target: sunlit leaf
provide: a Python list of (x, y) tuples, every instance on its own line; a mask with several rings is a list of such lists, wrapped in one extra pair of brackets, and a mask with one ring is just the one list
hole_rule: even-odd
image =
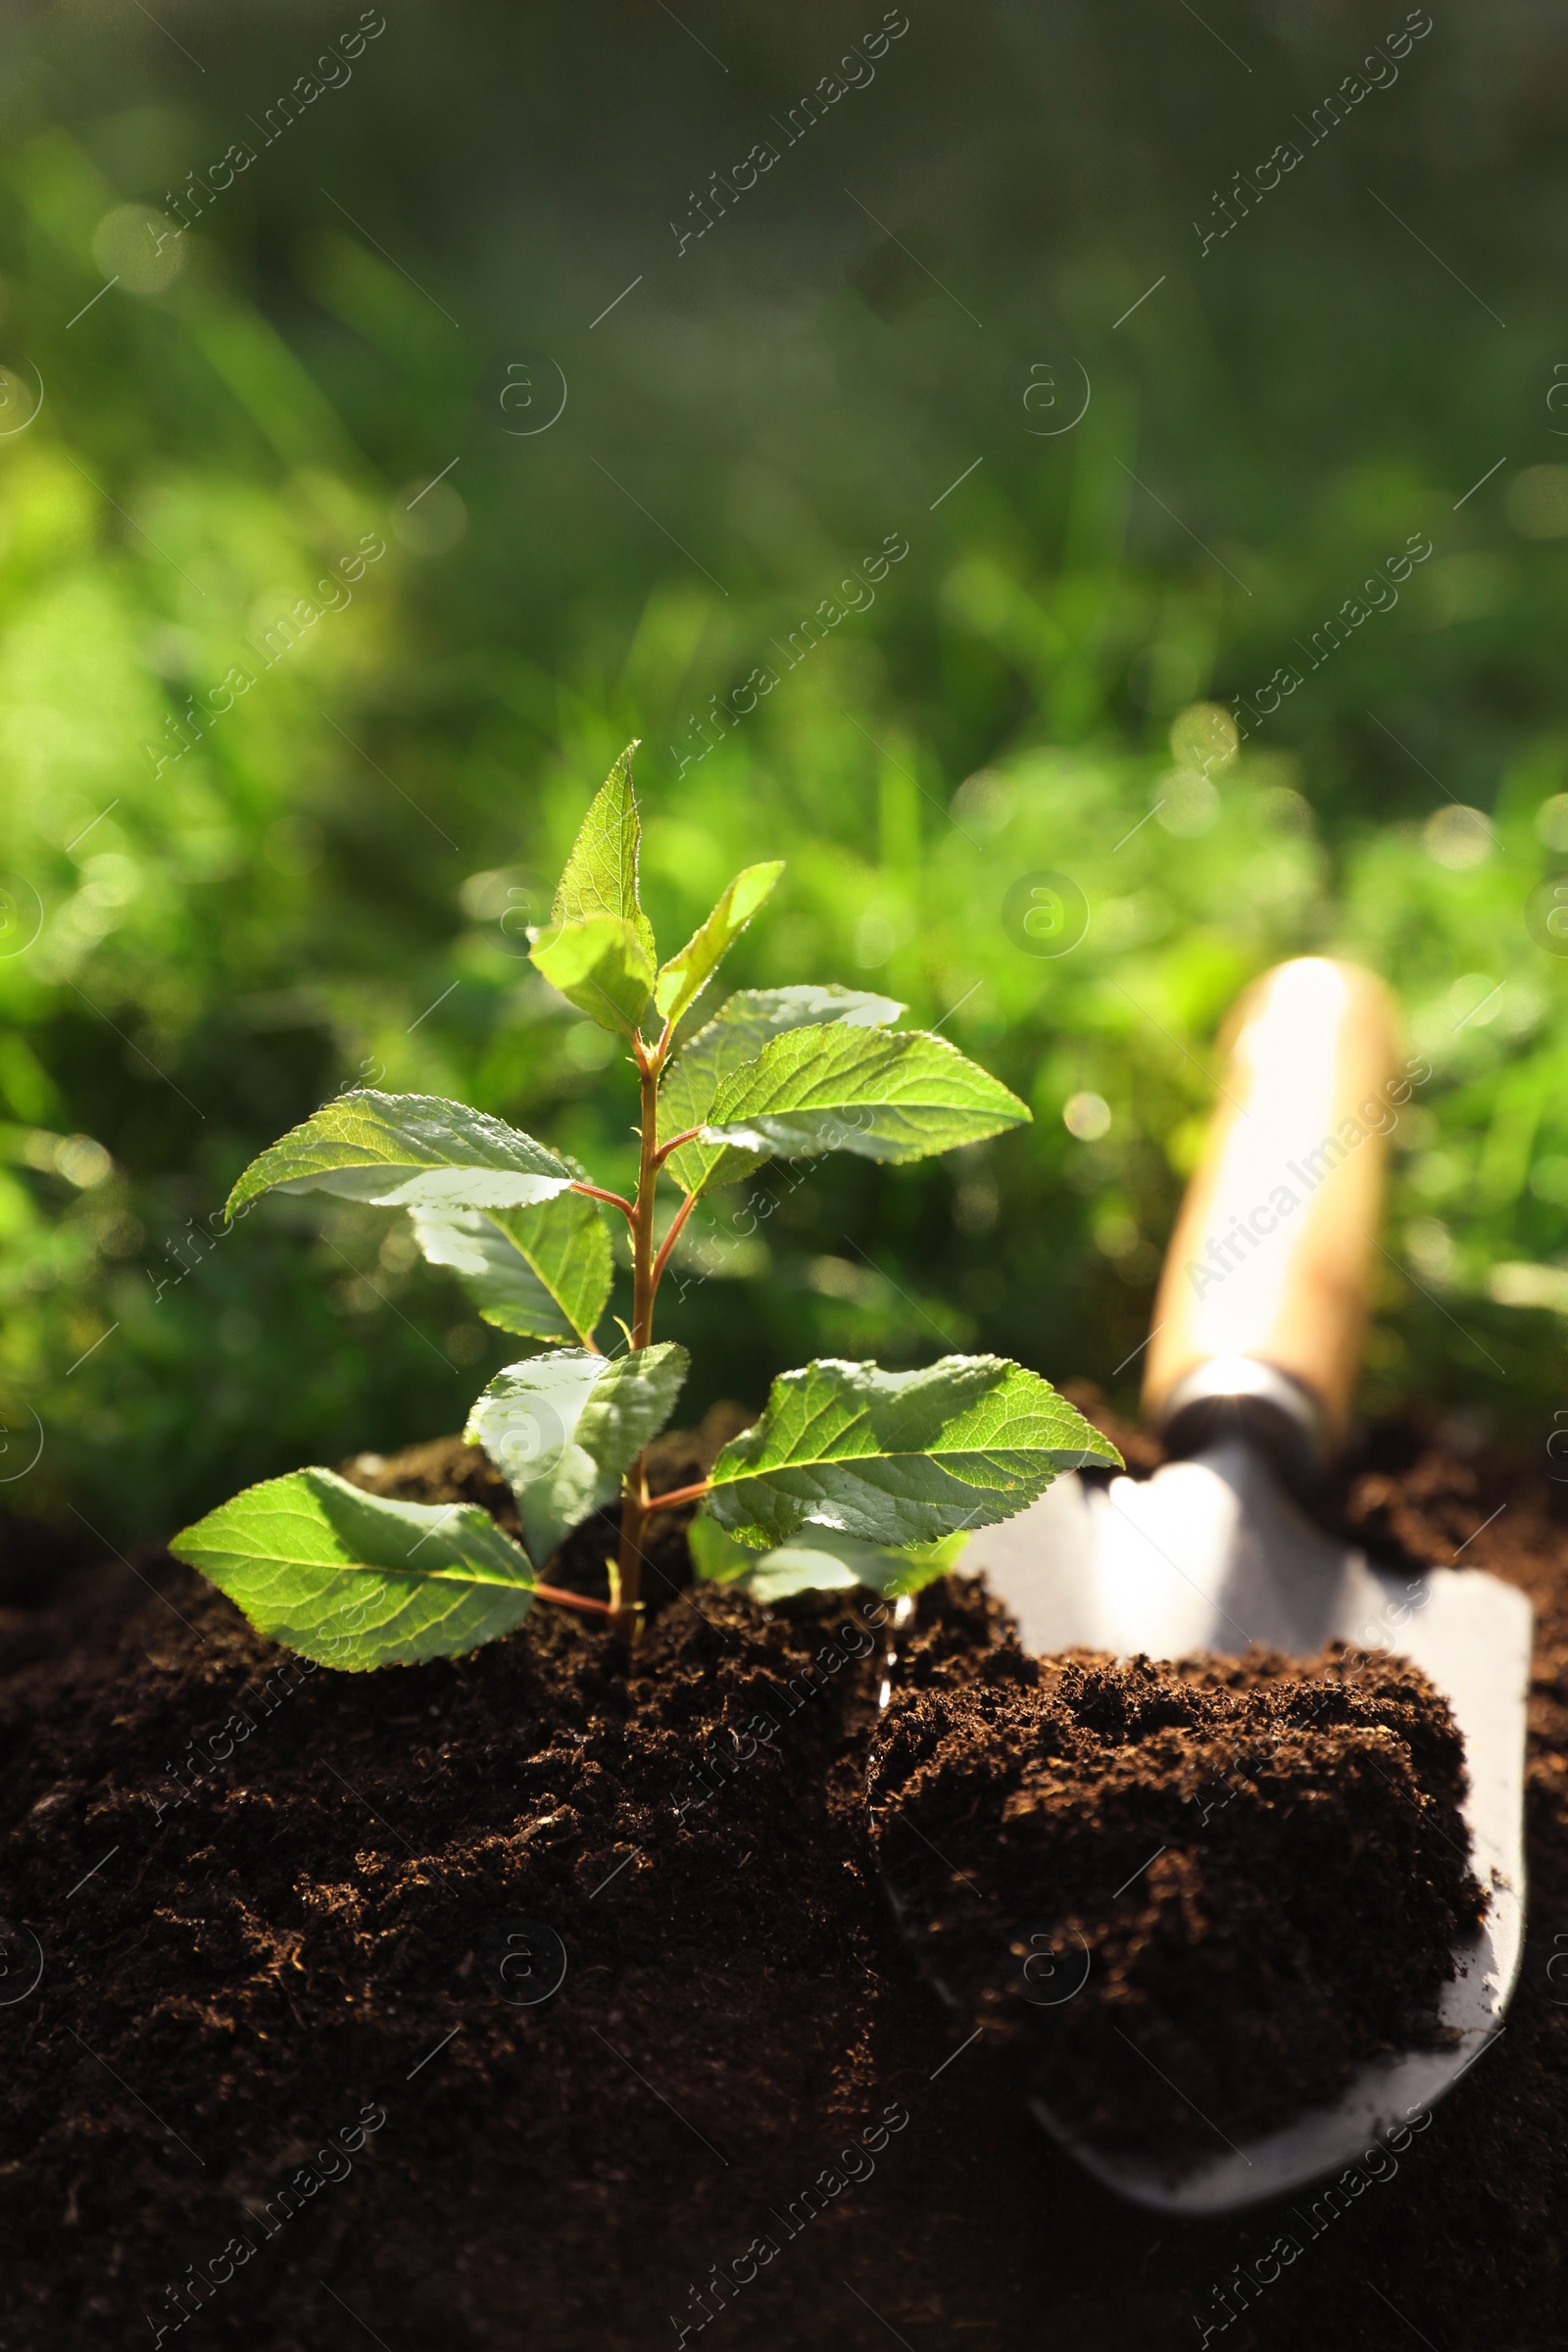
[[(719, 1088), (759, 1054), (773, 1038), (806, 1025), (840, 1024), (853, 1029), (878, 1028), (898, 1018), (905, 1008), (897, 1000), (832, 985), (800, 985), (765, 991), (741, 991), (728, 998), (711, 1020), (686, 1045), (664, 1074), (660, 1094), (660, 1132), (665, 1138), (704, 1124)], [(733, 1180), (772, 1155), (771, 1148), (746, 1151), (693, 1142), (671, 1155), (666, 1169), (685, 1192), (705, 1193)]]
[(612, 1261), (609, 1232), (596, 1202), (580, 1193), (566, 1192), (534, 1207), (487, 1212), (414, 1210), (412, 1224), (427, 1261), (454, 1269), (484, 1321), (518, 1336), (559, 1343), (588, 1342), (605, 1308), (612, 1284)]
[(481, 1446), (514, 1490), (528, 1554), (541, 1569), (568, 1532), (616, 1495), (625, 1470), (670, 1417), (690, 1360), (680, 1346), (666, 1343), (611, 1359), (584, 1350), (564, 1350), (506, 1367), (489, 1385), (472, 1409), (466, 1436)]
[(632, 924), (651, 971), (658, 961), (653, 931), (639, 904), (638, 875), (641, 829), (630, 765), (639, 742), (635, 738), (615, 760), (606, 782), (589, 807), (555, 895), (551, 912), (551, 926), (564, 926), (601, 913), (621, 917)]
[(547, 927), (533, 942), (529, 952), (536, 967), (563, 996), (605, 1027), (625, 1035), (635, 1029), (647, 1007), (656, 981), (653, 956), (642, 935), (647, 928), (617, 914), (596, 911), (584, 917)]
[(527, 1206), (552, 1198), (572, 1183), (571, 1171), (559, 1157), (523, 1132), (461, 1103), (419, 1095), (395, 1095), (366, 1090), (341, 1095), (260, 1155), (242, 1174), (226, 1202), (228, 1215), (270, 1188), (295, 1193), (318, 1190), (376, 1205), (479, 1208)]
[(705, 1149), (722, 1144), (788, 1157), (839, 1149), (881, 1161), (906, 1162), (978, 1141), (1032, 1118), (1028, 1107), (998, 1080), (941, 1037), (921, 1031), (871, 1032), (835, 1025), (795, 1029), (769, 1043), (754, 1065), (737, 1071), (714, 1096), (702, 1138)]
[(172, 1540), (170, 1550), (219, 1585), (261, 1632), (322, 1664), (353, 1671), (459, 1654), (514, 1630), (527, 1614), (533, 1598), (533, 1570), (524, 1554), (477, 1504), (434, 1506), (371, 1495), (322, 1468), (306, 1468), (250, 1488)]
[(732, 880), (710, 915), (688, 943), (659, 973), (656, 990), (656, 1007), (667, 1022), (677, 1021), (694, 1002), (724, 956), (772, 890), (784, 868), (782, 860), (749, 866)]
[(829, 1528), (872, 1544), (899, 1546), (932, 1542), (1009, 1518), (1042, 1494), (1059, 1472), (1084, 1465), (1120, 1466), (1116, 1449), (1039, 1375), (1004, 1358), (949, 1356), (922, 1370), (893, 1374), (870, 1364), (824, 1359), (775, 1379), (762, 1418), (725, 1446), (715, 1463), (705, 1507), (728, 1533), (757, 1547), (782, 1544), (808, 1524)]
[(888, 1598), (915, 1592), (958, 1563), (970, 1534), (961, 1531), (939, 1544), (895, 1548), (866, 1542), (830, 1528), (807, 1525), (777, 1546), (760, 1554), (727, 1534), (712, 1517), (701, 1512), (689, 1525), (688, 1542), (700, 1579), (738, 1586), (763, 1607), (805, 1592), (867, 1588)]

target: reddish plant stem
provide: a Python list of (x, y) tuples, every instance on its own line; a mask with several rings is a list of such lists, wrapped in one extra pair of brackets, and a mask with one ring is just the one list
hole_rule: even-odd
[(656, 1165), (662, 1167), (666, 1159), (679, 1148), (697, 1139), (702, 1133), (701, 1126), (682, 1132), (660, 1146), (656, 1154)]
[(533, 1589), (538, 1597), (574, 1609), (608, 1616), (612, 1613), (610, 1603), (543, 1583), (536, 1583)]
[(669, 1491), (650, 1498), (646, 1504), (645, 1517), (658, 1512), (700, 1500), (710, 1490), (710, 1481), (705, 1479), (680, 1489)]
[(640, 1349), (650, 1344), (654, 1298), (653, 1279), (653, 1223), (658, 1172), (658, 1063), (642, 1049), (640, 1039), (637, 1043), (642, 1113), (639, 1177), (632, 1223), (634, 1250), (634, 1303), (632, 1323), (632, 1347)]
[(670, 1254), (684, 1225), (696, 1204), (697, 1194), (690, 1194), (685, 1200), (673, 1218), (653, 1265), (651, 1277), (651, 1306)]
[[(667, 1027), (651, 1054), (638, 1036), (632, 1041), (640, 1078), (641, 1111), (641, 1148), (637, 1195), (630, 1218), (634, 1268), (634, 1293), (631, 1346), (635, 1351), (650, 1346), (656, 1284), (653, 1222), (659, 1166), (658, 1138), (658, 1086), (668, 1036)], [(625, 1474), (622, 1491), (620, 1534), (611, 1612), (611, 1628), (630, 1642), (638, 1629), (643, 1536), (649, 1512), (645, 1458), (641, 1453)]]
[(580, 1181), (573, 1183), (567, 1188), (621, 1210), (635, 1231), (636, 1220), (634, 1206), (621, 1196)]

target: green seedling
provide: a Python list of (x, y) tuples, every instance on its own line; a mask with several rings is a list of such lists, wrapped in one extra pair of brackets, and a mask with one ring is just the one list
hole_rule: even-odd
[[(474, 1404), (467, 1429), (514, 1490), (522, 1536), (519, 1546), (477, 1505), (438, 1507), (370, 1495), (323, 1468), (306, 1468), (247, 1490), (175, 1539), (172, 1550), (217, 1583), (264, 1633), (325, 1664), (355, 1670), (464, 1652), (514, 1629), (539, 1599), (599, 1613), (618, 1637), (638, 1631), (646, 1529), (656, 1513), (697, 1504), (689, 1539), (699, 1576), (743, 1587), (766, 1603), (806, 1590), (861, 1585), (903, 1594), (945, 1570), (972, 1530), (1013, 1516), (1066, 1468), (1118, 1463), (1116, 1451), (1036, 1372), (998, 1356), (949, 1356), (921, 1370), (892, 1373), (865, 1362), (819, 1360), (776, 1378), (760, 1420), (723, 1448), (707, 1480), (652, 1494), (646, 1447), (670, 1419), (689, 1364), (684, 1348), (653, 1339), (660, 1283), (697, 1202), (771, 1159), (845, 1151), (883, 1162), (911, 1162), (1027, 1122), (1028, 1107), (940, 1035), (893, 1026), (905, 1008), (890, 998), (827, 985), (739, 991), (682, 1039), (681, 1024), (783, 869), (773, 862), (743, 870), (685, 947), (662, 966), (638, 893), (639, 825), (630, 746), (592, 804), (531, 954), (536, 967), (569, 1002), (626, 1042), (640, 1086), (639, 1181), (630, 1199), (593, 1184), (575, 1163), (502, 1121), (453, 1101), (361, 1090), (342, 1095), (253, 1161), (232, 1190), (230, 1215), (267, 1191), (317, 1191), (407, 1212), (426, 1259), (455, 1271), (486, 1321), (544, 1348), (499, 1372)], [(619, 1537), (602, 1600), (545, 1581), (562, 1541), (619, 1494)], [(627, 1224), (633, 1274), (632, 1321), (608, 1353), (597, 1341), (614, 1272), (607, 1213)], [(682, 1198), (662, 1229), (655, 1214), (666, 1176)]]

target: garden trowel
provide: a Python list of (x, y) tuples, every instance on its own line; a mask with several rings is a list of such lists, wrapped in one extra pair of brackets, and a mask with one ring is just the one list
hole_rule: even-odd
[(1470, 1864), (1490, 1899), (1482, 1930), (1459, 1944), (1438, 2013), (1450, 2044), (1396, 2052), (1363, 2064), (1343, 2095), (1246, 2146), (1224, 2148), (1182, 2178), (1070, 2135), (1043, 2109), (1040, 2119), (1102, 2182), (1145, 2206), (1187, 2215), (1214, 2214), (1278, 2195), (1347, 2163), (1442, 2095), (1495, 2038), (1519, 1968), (1523, 1932), (1522, 1798), (1531, 1611), (1520, 1592), (1469, 1566), (1384, 1570), (1314, 1524), (1299, 1503), (1343, 1437), (1356, 1373), (1377, 1235), (1386, 1144), (1422, 1064), (1398, 1059), (1391, 1004), (1379, 981), (1349, 965), (1306, 957), (1271, 970), (1236, 1008), (1218, 1114), (1178, 1219), (1156, 1298), (1144, 1393), (1146, 1412), (1174, 1457), (1146, 1481), (1063, 1476), (1021, 1516), (976, 1535), (964, 1556), (1015, 1617), (1024, 1647), (1049, 1654), (1076, 1645), (1171, 1661), (1199, 1651), (1236, 1655), (1258, 1643), (1305, 1658), (1333, 1640), (1410, 1658), (1446, 1696), (1466, 1742)]

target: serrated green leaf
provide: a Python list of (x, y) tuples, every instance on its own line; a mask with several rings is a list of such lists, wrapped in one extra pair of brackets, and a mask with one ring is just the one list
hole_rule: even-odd
[(1119, 1466), (1117, 1450), (1040, 1376), (1004, 1358), (949, 1356), (922, 1370), (891, 1374), (872, 1364), (824, 1359), (777, 1378), (760, 1420), (724, 1447), (713, 1469), (706, 1507), (725, 1531), (758, 1548), (781, 1544), (808, 1524), (831, 1528), (866, 1542), (901, 1547), (998, 1523), (1027, 1506), (1061, 1471), (1085, 1465)]
[[(895, 999), (835, 986), (800, 985), (771, 990), (736, 992), (682, 1050), (663, 1075), (660, 1097), (660, 1133), (666, 1137), (700, 1126), (708, 1117), (718, 1089), (758, 1055), (774, 1037), (807, 1025), (840, 1024), (854, 1029), (878, 1028), (898, 1018), (906, 1007)], [(693, 1142), (671, 1155), (666, 1169), (686, 1193), (706, 1193), (736, 1179), (772, 1155), (771, 1149), (747, 1151)]]
[(477, 1504), (431, 1506), (368, 1494), (323, 1468), (306, 1468), (249, 1489), (174, 1538), (169, 1549), (217, 1584), (261, 1632), (322, 1664), (352, 1672), (462, 1653), (514, 1629), (532, 1606), (534, 1575), (526, 1556)]
[(749, 866), (736, 876), (694, 937), (659, 973), (656, 989), (656, 1008), (668, 1023), (679, 1020), (701, 992), (725, 954), (771, 892), (784, 868), (782, 860)]
[(856, 1544), (853, 1539), (838, 1537), (845, 1554), (811, 1543), (806, 1530), (788, 1544), (764, 1554), (743, 1588), (763, 1608), (808, 1592), (871, 1588), (880, 1590), (877, 1566), (898, 1561), (899, 1555), (876, 1546)]
[(541, 930), (529, 949), (535, 967), (564, 997), (608, 1029), (626, 1036), (635, 1030), (647, 1007), (656, 980), (654, 961), (635, 924), (622, 916), (601, 912)]
[(688, 1544), (696, 1574), (701, 1581), (724, 1584), (737, 1583), (752, 1575), (760, 1564), (760, 1554), (731, 1536), (708, 1513), (700, 1507), (687, 1528)]
[(564, 926), (597, 914), (616, 915), (632, 923), (651, 972), (658, 961), (654, 934), (640, 905), (638, 886), (640, 819), (632, 782), (631, 761), (639, 741), (635, 738), (613, 763), (608, 779), (591, 804), (556, 892), (551, 914), (551, 926)]
[(589, 1342), (608, 1300), (613, 1273), (609, 1230), (596, 1202), (582, 1194), (567, 1192), (533, 1208), (485, 1212), (415, 1210), (411, 1219), (420, 1248), (428, 1262), (453, 1268), (484, 1320), (514, 1335), (556, 1343)]
[(738, 1586), (764, 1607), (804, 1592), (862, 1588), (891, 1598), (917, 1592), (956, 1565), (971, 1537), (966, 1531), (940, 1543), (898, 1549), (861, 1541), (837, 1530), (813, 1526), (803, 1527), (783, 1544), (760, 1554), (728, 1535), (710, 1516), (701, 1510), (688, 1529), (688, 1544), (700, 1580)]
[(616, 1495), (625, 1471), (669, 1419), (690, 1362), (685, 1348), (666, 1342), (612, 1360), (587, 1351), (567, 1350), (508, 1366), (491, 1382), (472, 1409), (466, 1437), (481, 1446), (514, 1490), (529, 1558), (541, 1569), (568, 1532)]
[(1032, 1119), (1029, 1108), (998, 1080), (938, 1035), (919, 1031), (870, 1032), (834, 1025), (795, 1029), (769, 1043), (754, 1065), (737, 1071), (715, 1095), (701, 1143), (794, 1156), (839, 1149), (880, 1161), (906, 1162), (969, 1144)]
[(393, 1095), (364, 1089), (337, 1098), (260, 1155), (242, 1174), (228, 1199), (227, 1215), (270, 1188), (296, 1193), (318, 1190), (376, 1205), (479, 1208), (528, 1206), (558, 1195), (572, 1182), (570, 1169), (554, 1153), (519, 1130), (461, 1103), (419, 1095)]
[(865, 1543), (833, 1529), (806, 1526), (783, 1544), (761, 1556), (744, 1588), (764, 1607), (803, 1592), (861, 1587), (889, 1599), (912, 1595), (958, 1565), (974, 1531), (963, 1529), (940, 1543), (895, 1548)]

